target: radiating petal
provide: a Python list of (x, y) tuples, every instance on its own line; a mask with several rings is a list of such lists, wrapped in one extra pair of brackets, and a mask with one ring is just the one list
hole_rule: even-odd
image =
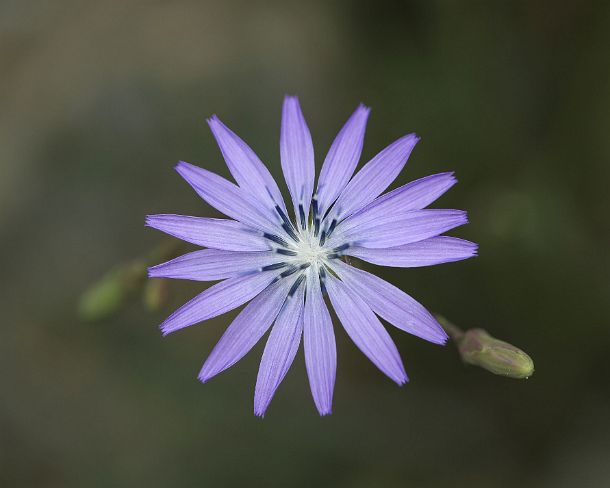
[(370, 109), (361, 104), (348, 120), (336, 137), (326, 157), (320, 172), (317, 188), (319, 214), (323, 216), (325, 212), (332, 204), (347, 184), (357, 166), (362, 150), (367, 121)]
[(280, 143), (281, 162), (282, 168), (293, 203), (298, 222), (299, 219), (299, 205), (303, 206), (303, 215), (307, 218), (312, 197), (315, 173), (314, 156), (314, 151), (310, 133), (304, 118), (297, 98), (288, 96), (284, 101), (282, 115)]
[(399, 246), (434, 237), (454, 228), (468, 223), (467, 212), (460, 210), (436, 209), (422, 209), (408, 212), (397, 218), (392, 215), (381, 216), (374, 222), (360, 225), (344, 231), (340, 225), (329, 240), (328, 245), (333, 246), (348, 242), (358, 246), (370, 248), (383, 248)]
[(234, 251), (262, 251), (270, 249), (269, 241), (263, 237), (262, 233), (233, 220), (197, 217), (169, 214), (159, 214), (146, 216), (146, 225), (188, 242), (204, 247)]
[(372, 309), (379, 316), (400, 329), (434, 343), (443, 344), (447, 341), (447, 334), (433, 316), (420, 304), (408, 295), (393, 285), (372, 274), (348, 265), (339, 260), (333, 260), (333, 268), (346, 285), (355, 291)]
[(179, 308), (162, 323), (161, 328), (164, 335), (194, 324), (204, 321), (227, 312), (238, 307), (253, 298), (265, 289), (279, 273), (274, 271), (255, 273), (245, 276), (239, 276), (225, 280), (212, 286)]
[(334, 309), (343, 326), (350, 337), (361, 351), (386, 375), (398, 384), (401, 385), (408, 381), (398, 350), (390, 336), (368, 305), (353, 291), (343, 283), (329, 274), (326, 283), (327, 290)]
[(327, 308), (324, 302), (316, 269), (310, 269), (308, 273), (306, 300), (304, 310), (304, 347), (306, 366), (313, 398), (320, 415), (327, 415), (332, 413), (332, 402), (336, 371), (336, 346), (332, 322)]
[(294, 278), (278, 281), (270, 286), (244, 308), (227, 329), (205, 362), (199, 374), (200, 381), (204, 382), (238, 362), (253, 347), (269, 328), (277, 316), (285, 300)]
[(360, 170), (342, 191), (329, 215), (339, 220), (346, 217), (359, 210), (379, 196), (396, 178), (406, 163), (412, 150), (419, 139), (414, 133), (404, 136), (388, 146), (379, 153)]
[(245, 224), (270, 232), (278, 232), (279, 224), (275, 224), (280, 220), (265, 207), (262, 207), (258, 201), (248, 193), (234, 184), (216, 174), (185, 162), (179, 162), (175, 170), (186, 180), (205, 201), (222, 213)]
[(284, 378), (292, 363), (297, 352), (301, 339), (303, 327), (304, 284), (301, 284), (293, 296), (289, 297), (278, 316), (267, 341), (260, 365), (255, 389), (254, 406), (255, 415), (263, 417), (278, 387)]
[(396, 267), (417, 267), (434, 265), (467, 259), (477, 255), (477, 244), (462, 239), (445, 236), (439, 236), (400, 246), (380, 249), (372, 249), (361, 247), (348, 248), (344, 253), (378, 265)]
[(238, 136), (221, 122), (216, 116), (212, 116), (208, 121), (211, 130), (218, 144), (229, 169), (239, 186), (253, 195), (262, 203), (272, 209), (278, 204), (286, 214), (285, 203), (277, 184), (267, 168), (249, 146)]
[(441, 196), (457, 182), (452, 172), (448, 172), (429, 176), (413, 181), (379, 197), (362, 209), (346, 219), (340, 225), (345, 229), (373, 223), (381, 217), (390, 216), (399, 217), (410, 211), (423, 209)]
[(272, 251), (254, 252), (240, 252), (211, 249), (203, 249), (186, 254), (164, 263), (148, 268), (149, 277), (183, 279), (199, 281), (215, 281), (255, 271), (261, 271), (264, 266), (278, 266), (287, 258)]

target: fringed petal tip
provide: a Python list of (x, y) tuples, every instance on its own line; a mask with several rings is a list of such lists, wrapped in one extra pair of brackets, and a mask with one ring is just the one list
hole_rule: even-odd
[(202, 370), (198, 375), (197, 377), (199, 381), (203, 384), (207, 383), (213, 376), (203, 372)]
[(185, 175), (189, 173), (188, 172), (193, 170), (194, 166), (194, 165), (184, 161), (179, 161), (175, 164), (174, 168), (181, 176), (185, 177)]
[(214, 124), (217, 123), (222, 124), (222, 123), (216, 114), (212, 114), (209, 118), (206, 118), (206, 122), (210, 127)]
[(408, 383), (409, 381), (409, 379), (406, 373), (405, 372), (404, 377), (393, 379), (395, 378), (392, 378), (395, 383), (400, 387), (401, 387)]

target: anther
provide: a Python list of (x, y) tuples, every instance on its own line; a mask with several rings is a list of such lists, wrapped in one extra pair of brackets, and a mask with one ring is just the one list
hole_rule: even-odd
[(340, 246), (336, 247), (332, 250), (333, 252), (338, 253), (347, 249), (351, 246), (350, 245), (349, 243), (345, 243)]
[(278, 248), (279, 249), (275, 249), (275, 253), (288, 256), (297, 256), (298, 254), (297, 252), (286, 249)]
[(337, 224), (337, 220), (336, 218), (332, 220), (332, 221), (327, 232), (327, 238), (330, 237), (330, 236), (334, 230)]
[(298, 271), (299, 271), (299, 267), (294, 265), (291, 266), (279, 275), (278, 279), (284, 278), (293, 274)]
[(288, 247), (289, 245), (285, 240), (280, 237), (273, 234), (267, 233), (263, 233), (263, 237), (272, 241), (285, 247)]
[(319, 270), (320, 284), (322, 293), (325, 295), (327, 294), (326, 285), (325, 286), (326, 276), (326, 272), (324, 268), (325, 267), (320, 267)]
[(299, 204), (298, 208), (299, 212), (300, 221), (301, 223), (301, 227), (304, 231), (306, 228), (306, 218), (304, 209), (303, 204)]
[(326, 238), (326, 230), (322, 230), (320, 237), (319, 245), (322, 246), (324, 245)]
[(276, 263), (264, 266), (260, 268), (260, 271), (266, 271), (278, 269), (282, 268), (288, 265), (288, 263), (284, 262), (279, 262), (281, 263)]
[(288, 298), (292, 297), (296, 292), (298, 288), (305, 278), (305, 274), (301, 274), (296, 280), (293, 284), (289, 291), (288, 296)]

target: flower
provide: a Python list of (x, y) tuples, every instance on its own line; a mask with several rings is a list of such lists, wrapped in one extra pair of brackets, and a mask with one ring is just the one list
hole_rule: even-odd
[(419, 138), (411, 133), (390, 144), (352, 176), (360, 158), (369, 109), (361, 104), (338, 133), (325, 159), (314, 191), (315, 166), (312, 139), (296, 96), (284, 98), (280, 140), (281, 165), (292, 201), (294, 220), (289, 219), (289, 213), (276, 182), (252, 149), (215, 116), (207, 120), (236, 184), (206, 170), (181, 161), (175, 168), (203, 199), (230, 219), (221, 219), (173, 215), (150, 215), (145, 224), (203, 248), (149, 269), (149, 277), (212, 281), (221, 280), (171, 314), (160, 326), (164, 335), (219, 315), (249, 302), (227, 329), (202, 367), (199, 378), (204, 383), (240, 360), (271, 327), (258, 372), (254, 402), (254, 415), (263, 416), (274, 394), (292, 364), (303, 335), (305, 362), (313, 398), (320, 415), (331, 414), (336, 368), (336, 348), (332, 320), (324, 298), (326, 294), (346, 332), (360, 350), (398, 386), (408, 381), (398, 350), (378, 317), (405, 331), (436, 344), (444, 344), (448, 335), (425, 307), (393, 285), (368, 272), (350, 265), (341, 258), (349, 255), (380, 266), (419, 267), (466, 259), (475, 255), (478, 246), (470, 241), (439, 235), (467, 222), (467, 214), (462, 210), (424, 209), (456, 183), (452, 172), (427, 176), (380, 196), (400, 173)]

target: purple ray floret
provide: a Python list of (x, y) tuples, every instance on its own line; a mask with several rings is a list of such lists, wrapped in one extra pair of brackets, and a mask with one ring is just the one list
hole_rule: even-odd
[(436, 344), (444, 344), (448, 336), (433, 316), (417, 301), (387, 281), (350, 264), (348, 255), (380, 266), (419, 267), (463, 260), (477, 255), (477, 244), (441, 234), (469, 222), (465, 211), (426, 208), (457, 182), (452, 172), (431, 175), (384, 193), (405, 166), (420, 137), (408, 133), (385, 148), (354, 174), (361, 154), (369, 109), (361, 104), (341, 129), (324, 160), (316, 187), (314, 152), (311, 136), (297, 97), (285, 97), (280, 136), (281, 163), (292, 204), (287, 207), (275, 179), (252, 149), (215, 116), (207, 120), (236, 184), (192, 164), (180, 162), (175, 169), (205, 201), (229, 218), (219, 219), (168, 214), (147, 216), (146, 225), (203, 248), (149, 268), (149, 277), (217, 282), (171, 314), (160, 327), (164, 335), (228, 312), (247, 303), (228, 328), (203, 365), (198, 378), (204, 383), (240, 360), (270, 330), (258, 372), (254, 402), (254, 415), (263, 416), (294, 359), (302, 341), (312, 397), (320, 415), (331, 414), (337, 360), (334, 329), (328, 306), (332, 306), (347, 335), (381, 372), (399, 385), (409, 381), (397, 348), (380, 318), (402, 330)]

